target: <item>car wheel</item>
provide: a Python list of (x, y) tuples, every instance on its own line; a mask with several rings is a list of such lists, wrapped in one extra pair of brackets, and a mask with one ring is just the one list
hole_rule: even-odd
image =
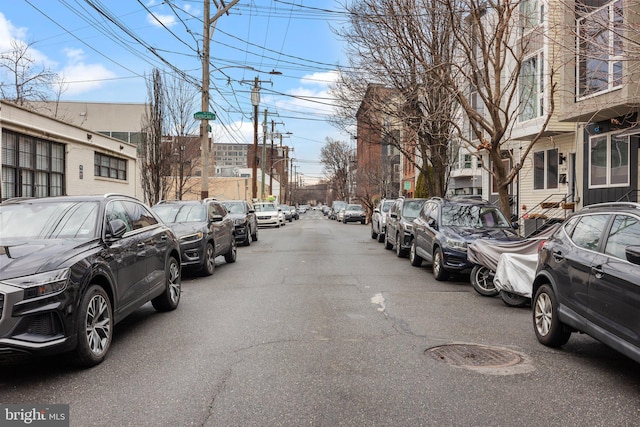
[(224, 256), (227, 263), (233, 263), (236, 261), (237, 253), (237, 247), (236, 243), (235, 238), (236, 237), (232, 236), (229, 250), (228, 251)]
[(171, 256), (168, 260), (165, 268), (166, 282), (166, 287), (164, 292), (151, 301), (154, 308), (158, 311), (170, 311), (176, 309), (179, 303), (181, 295), (181, 280), (180, 267), (176, 259)]
[(516, 294), (504, 291), (500, 291), (500, 295), (503, 301), (507, 306), (514, 307), (523, 307), (529, 303), (531, 299)]
[(433, 255), (433, 274), (435, 279), (439, 281), (444, 281), (448, 279), (448, 272), (444, 268), (444, 263), (442, 251), (440, 248), (437, 248)]
[(416, 247), (415, 238), (412, 242), (409, 254), (409, 260), (412, 266), (418, 267), (421, 266), (423, 260), (422, 259), (416, 252)]
[(385, 233), (383, 233), (381, 228), (379, 228), (380, 231), (378, 235), (378, 242), (380, 242), (380, 243), (384, 242), (385, 237)]
[(362, 225), (366, 224), (366, 220), (362, 219), (364, 220), (361, 220), (361, 224), (364, 224)]
[(388, 233), (388, 229), (386, 233), (385, 232), (384, 245), (385, 249), (390, 250), (393, 248), (393, 244), (389, 241)]
[(251, 244), (251, 239), (249, 234), (248, 233), (243, 241), (243, 245), (246, 246), (250, 246)]
[(484, 266), (480, 265), (475, 265), (471, 271), (470, 280), (473, 287), (480, 295), (489, 297), (493, 297), (499, 294), (499, 292), (495, 287), (493, 280), (493, 275), (492, 271), (488, 268)]
[(211, 242), (208, 242), (205, 249), (204, 254), (204, 261), (200, 273), (204, 276), (209, 276), (214, 273), (215, 265), (215, 251), (213, 246)]
[(378, 233), (375, 232), (373, 227), (373, 223), (371, 226), (371, 238), (373, 239), (377, 239), (378, 237)]
[(84, 295), (81, 303), (77, 321), (77, 339), (78, 341), (75, 353), (78, 364), (87, 367), (97, 365), (103, 361), (111, 344), (113, 329), (113, 322), (112, 309), (109, 297), (102, 287), (95, 285), (91, 285)]
[(258, 232), (256, 228), (251, 236), (252, 241), (258, 241)]
[(397, 233), (395, 243), (396, 253), (397, 257), (405, 257), (406, 253), (404, 252), (406, 251), (402, 249), (401, 244), (400, 235), (398, 234)]
[(558, 314), (557, 299), (550, 285), (545, 284), (540, 287), (536, 293), (533, 300), (533, 315), (534, 331), (539, 342), (547, 346), (554, 347), (558, 347), (564, 345), (570, 338), (571, 332), (558, 318)]

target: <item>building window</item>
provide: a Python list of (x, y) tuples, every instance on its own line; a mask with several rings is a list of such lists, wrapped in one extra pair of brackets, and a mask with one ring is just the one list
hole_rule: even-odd
[(463, 158), (463, 168), (467, 169), (471, 169), (472, 167), (472, 160), (473, 156), (470, 154), (465, 154)]
[(533, 0), (522, 0), (519, 5), (519, 11), (520, 23), (523, 33), (530, 31), (544, 22), (544, 6), (543, 1)]
[(126, 160), (98, 153), (95, 153), (94, 158), (94, 175), (98, 177), (103, 177), (121, 180), (127, 180), (127, 175), (126, 170), (127, 164)]
[(589, 182), (589, 186), (593, 188), (615, 186), (625, 186), (629, 185), (629, 136), (620, 136), (608, 135), (600, 135), (589, 139), (589, 163), (590, 167)]
[(2, 198), (6, 199), (14, 197), (42, 197), (62, 195), (64, 190), (63, 186), (64, 178), (64, 145), (4, 130), (2, 134)]
[(534, 119), (543, 115), (544, 97), (544, 57), (542, 51), (523, 61), (520, 73), (519, 84), (520, 109), (518, 118), (520, 122), (524, 121)]
[(577, 19), (578, 49), (577, 65), (578, 69), (577, 93), (579, 97), (585, 97), (622, 86), (623, 43), (622, 39), (623, 29), (623, 0), (617, 0), (598, 8), (591, 7), (583, 1), (580, 7), (583, 13), (581, 17)]
[(558, 149), (553, 149), (551, 150), (535, 152), (533, 157), (534, 161), (534, 189), (538, 190), (545, 189), (554, 189), (558, 188)]

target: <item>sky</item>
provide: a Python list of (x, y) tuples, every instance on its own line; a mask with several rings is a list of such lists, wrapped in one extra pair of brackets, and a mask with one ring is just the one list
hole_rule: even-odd
[[(313, 183), (324, 176), (319, 157), (327, 137), (348, 142), (351, 136), (340, 132), (328, 123), (334, 102), (328, 90), (340, 67), (346, 64), (342, 43), (331, 28), (341, 28), (346, 22), (344, 11), (337, 0), (241, 0), (211, 25), (211, 105), (218, 118), (210, 123), (215, 142), (253, 144), (253, 108), (250, 97), (256, 76), (260, 82), (259, 128), (261, 141), (265, 108), (267, 112), (269, 133), (273, 120), (276, 132), (284, 135), (283, 144), (292, 147), (297, 169), (305, 183)], [(34, 65), (47, 67), (62, 77), (61, 100), (74, 101), (143, 103), (148, 100), (146, 79), (154, 69), (181, 74), (196, 86), (202, 83), (202, 65), (198, 55), (203, 45), (203, 0), (13, 0), (0, 2), (0, 53), (11, 50), (11, 40), (30, 44), (29, 53), (34, 60)], [(200, 94), (194, 104), (201, 111)], [(211, 2), (211, 16), (215, 15), (215, 4)]]

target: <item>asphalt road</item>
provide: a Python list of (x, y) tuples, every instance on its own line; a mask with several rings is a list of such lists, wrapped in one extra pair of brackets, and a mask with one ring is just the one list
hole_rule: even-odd
[[(220, 256), (213, 277), (184, 276), (181, 304), (175, 312), (158, 314), (148, 304), (116, 326), (113, 344), (104, 363), (86, 371), (71, 366), (64, 356), (12, 366), (0, 366), (0, 403), (70, 404), (71, 426), (452, 426), (636, 426), (640, 419), (640, 366), (586, 336), (575, 334), (560, 351), (539, 345), (533, 333), (530, 308), (509, 308), (500, 299), (478, 296), (463, 275), (449, 282), (435, 282), (429, 266), (415, 268), (371, 238), (368, 225), (337, 223), (312, 210), (284, 228), (259, 230), (259, 241), (238, 249), (237, 263), (227, 265)], [(461, 355), (462, 366), (454, 366), (450, 355)]]

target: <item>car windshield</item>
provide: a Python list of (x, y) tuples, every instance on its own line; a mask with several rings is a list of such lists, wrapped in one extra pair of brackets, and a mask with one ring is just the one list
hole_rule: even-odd
[(403, 216), (408, 219), (415, 219), (418, 215), (421, 209), (425, 202), (424, 200), (407, 200), (403, 205)]
[(363, 211), (363, 207), (360, 205), (355, 205), (351, 204), (353, 205), (348, 205), (347, 210), (356, 211)]
[(224, 202), (223, 204), (229, 213), (234, 214), (240, 214), (245, 213), (244, 204), (245, 203), (239, 202)]
[(384, 202), (381, 207), (383, 213), (384, 212), (388, 212), (392, 206), (393, 206), (394, 202), (393, 200), (389, 200)]
[(255, 204), (254, 207), (255, 211), (258, 212), (276, 211), (278, 209), (272, 204)]
[(193, 222), (205, 222), (207, 217), (205, 206), (201, 204), (194, 204), (191, 203), (187, 204), (165, 204), (157, 205), (153, 207), (154, 212), (166, 223)]
[(444, 206), (442, 210), (442, 225), (447, 226), (454, 226), (474, 228), (507, 228), (511, 227), (508, 221), (501, 211), (494, 206), (483, 206), (463, 204), (461, 205), (452, 205)]
[(43, 202), (35, 200), (31, 202), (25, 202), (18, 204), (10, 204), (0, 207), (0, 239), (17, 238), (47, 239), (70, 238), (94, 238), (97, 234), (97, 230), (99, 206), (99, 202), (81, 202), (73, 201)]

